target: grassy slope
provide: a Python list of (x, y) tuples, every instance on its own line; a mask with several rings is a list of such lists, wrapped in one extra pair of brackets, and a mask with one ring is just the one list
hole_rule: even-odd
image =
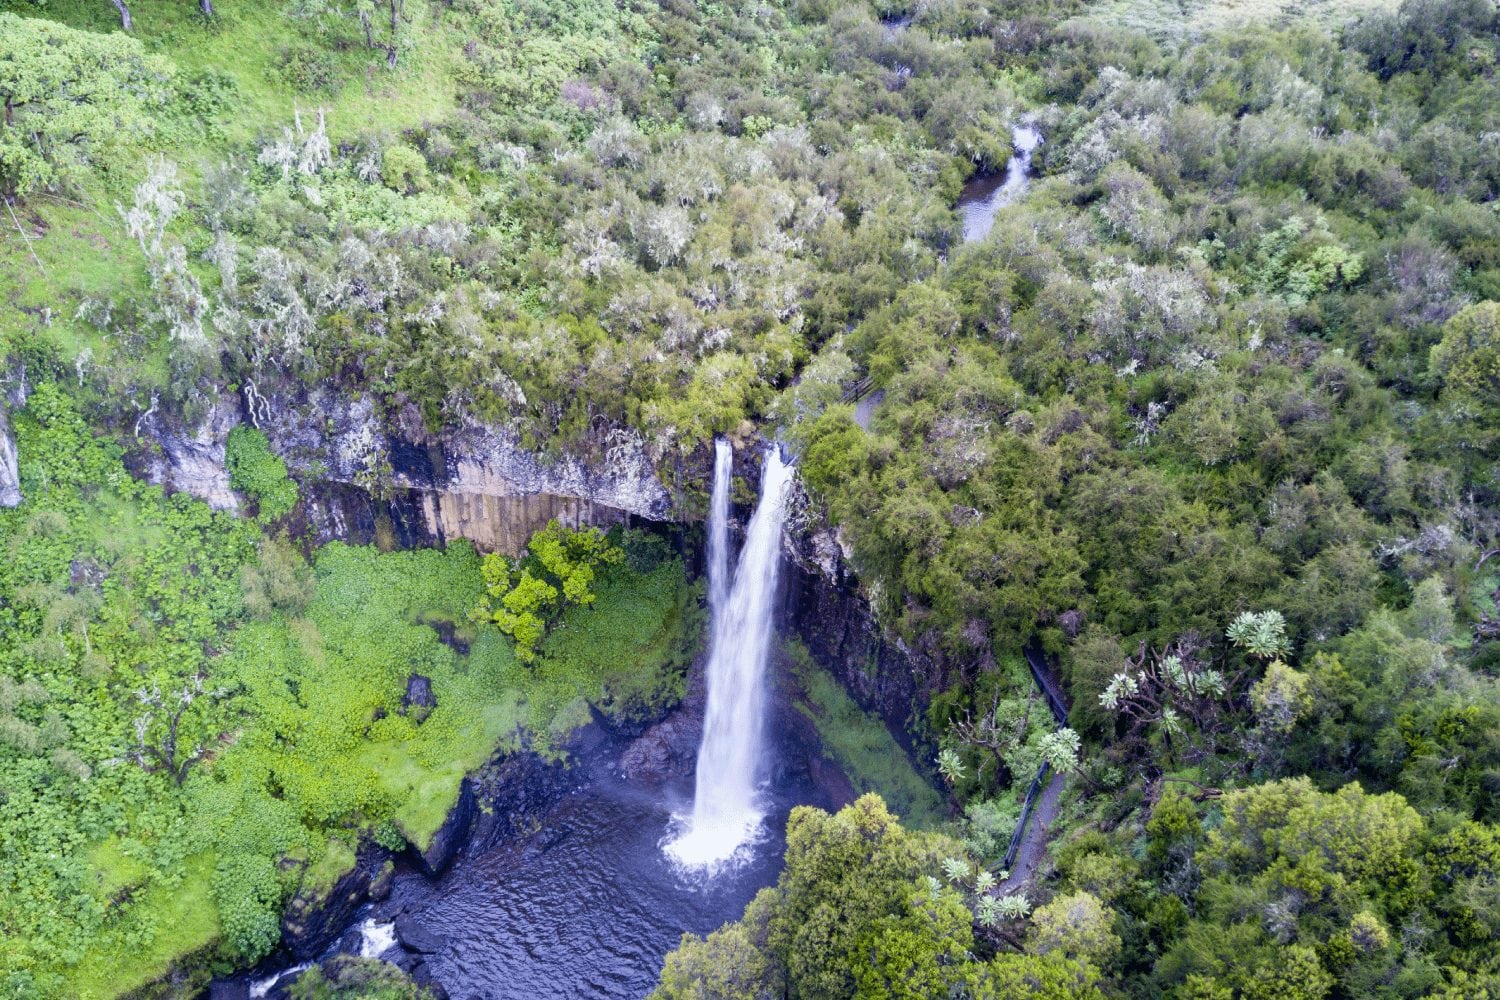
[(213, 945), (220, 935), (219, 914), (210, 889), (214, 858), (202, 854), (184, 861), (180, 882), (149, 884), (131, 904), (151, 915), (162, 932), (148, 936), (142, 941), (116, 933), (106, 933), (78, 964), (67, 972), (69, 995), (81, 1000), (106, 1000), (134, 990), (163, 976), (185, 957)]
[[(177, 0), (139, 0), (131, 4), (137, 37), (152, 52), (170, 60), (184, 80), (206, 71), (227, 75), (235, 83), (228, 107), (214, 119), (221, 126), (213, 131), (173, 129), (157, 135), (156, 150), (175, 161), (190, 179), (234, 148), (290, 126), (298, 108), (309, 116), (325, 109), (332, 143), (371, 131), (398, 132), (447, 115), (455, 101), (454, 73), (461, 41), (440, 19), (441, 5), (431, 5), (414, 33), (417, 43), (393, 72), (381, 59), (359, 46), (346, 46), (334, 55), (342, 83), (336, 93), (298, 96), (279, 73), (279, 54), (310, 31), (309, 25), (279, 16), (279, 6), (232, 0), (216, 3), (217, 19), (206, 23), (194, 4)], [(41, 328), (71, 357), (87, 346), (100, 364), (120, 346), (133, 362), (157, 367), (164, 378), (166, 360), (156, 351), (141, 359), (137, 350), (112, 343), (91, 326), (73, 317), (80, 302), (91, 296), (122, 298), (146, 291), (144, 261), (136, 245), (127, 236), (115, 206), (126, 201), (143, 172), (143, 162), (116, 162), (107, 174), (91, 174), (84, 188), (63, 196), (38, 194), (12, 211), (0, 207), (0, 335)], [(52, 0), (43, 11), (21, 9), (26, 16), (45, 16), (77, 28), (105, 32), (120, 30), (112, 5), (94, 0)], [(46, 321), (37, 312), (51, 310)]]
[[(696, 627), (692, 596), (677, 562), (664, 562), (644, 577), (621, 571), (601, 583), (597, 607), (571, 611), (541, 670), (519, 666), (503, 637), (487, 626), (474, 635), (473, 656), (458, 656), (423, 622), (460, 620), (479, 595), (478, 559), (468, 547), (384, 554), (334, 543), (318, 559), (319, 593), (304, 617), (249, 625), (237, 640), (227, 669), (239, 673), (260, 716), (213, 768), (232, 775), (225, 784), (279, 785), (283, 797), (307, 814), (381, 803), (404, 838), (425, 848), (455, 802), (462, 778), (529, 727), (543, 747), (589, 717), (572, 710), (576, 701), (615, 703), (626, 693), (651, 702), (680, 692), (684, 630)], [(218, 916), (210, 889), (215, 855), (192, 858), (175, 884), (149, 881), (151, 873), (120, 851), (114, 840), (98, 844), (89, 856), (103, 896), (131, 890), (130, 917), (102, 935), (81, 962), (64, 970), (70, 996), (111, 997), (158, 979), (173, 964), (213, 943), (218, 935)], [(328, 886), (355, 862), (346, 838), (335, 835), (309, 861), (304, 890)], [(431, 676), (439, 707), (418, 727), (397, 712), (409, 671)], [(236, 794), (216, 780), (189, 785), (197, 806), (218, 812), (212, 799)], [(235, 813), (237, 823), (254, 824), (255, 818)]]
[[(696, 593), (661, 545), (629, 542), (632, 559), (601, 577), (596, 606), (570, 611), (537, 669), (518, 665), (505, 638), (489, 625), (460, 627), (474, 652), (464, 656), (442, 642), (432, 624), (464, 622), (482, 593), (478, 557), (470, 547), (390, 553), (334, 543), (318, 552), (315, 595), (304, 611), (239, 626), (239, 570), (253, 555), (254, 526), (132, 482), (111, 446), (99, 442), (46, 386), (15, 416), (27, 502), (0, 515), (0, 547), (11, 559), (0, 579), (0, 671), (8, 683), (43, 676), (49, 702), (70, 724), (64, 735), (94, 773), (80, 784), (63, 781), (36, 752), (0, 755), (0, 841), (15, 851), (3, 875), (0, 924), (20, 935), (20, 947), (0, 957), (0, 970), (40, 973), (42, 996), (107, 997), (147, 984), (184, 959), (215, 944), (224, 926), (219, 870), (223, 862), (263, 857), (284, 891), (325, 889), (353, 863), (352, 838), (373, 832), (426, 845), (454, 802), (463, 776), (529, 727), (544, 747), (587, 718), (588, 701), (623, 713), (661, 704), (681, 691), (684, 652), (697, 638)], [(209, 686), (223, 691), (211, 758), (192, 768), (184, 785), (139, 769), (120, 749), (131, 745), (135, 687), (166, 670), (207, 670)], [(95, 567), (107, 582), (97, 607), (81, 605), (54, 624), (46, 617), (81, 566)], [(420, 724), (401, 712), (407, 678), (413, 671), (430, 677), (439, 705)]]
[(911, 760), (878, 717), (863, 712), (827, 671), (818, 666), (800, 643), (790, 642), (785, 646), (807, 700), (796, 705), (817, 727), (826, 754), (843, 769), (859, 793), (877, 792), (909, 828), (934, 830), (944, 821), (944, 806), (940, 796), (916, 770)]

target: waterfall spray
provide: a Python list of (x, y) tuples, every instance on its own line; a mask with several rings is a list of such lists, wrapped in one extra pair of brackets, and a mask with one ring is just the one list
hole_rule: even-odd
[(666, 847), (670, 855), (688, 867), (710, 868), (729, 859), (757, 833), (763, 814), (756, 801), (761, 768), (765, 696), (764, 673), (773, 637), (774, 600), (778, 578), (785, 495), (794, 472), (774, 447), (767, 452), (763, 466), (760, 499), (750, 523), (731, 586), (727, 584), (727, 530), (730, 453), (727, 443), (718, 443), (709, 529), (709, 564), (711, 619), (707, 714), (697, 764), (694, 806), (680, 835)]

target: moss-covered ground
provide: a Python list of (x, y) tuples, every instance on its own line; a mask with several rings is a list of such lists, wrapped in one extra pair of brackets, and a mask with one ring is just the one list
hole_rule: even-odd
[(814, 723), (827, 756), (839, 765), (859, 793), (874, 792), (880, 795), (907, 826), (918, 829), (937, 829), (945, 818), (942, 798), (914, 766), (906, 751), (897, 743), (880, 717), (864, 712), (830, 674), (814, 661), (804, 646), (794, 640), (786, 643), (784, 650), (793, 665), (804, 698), (796, 706)]

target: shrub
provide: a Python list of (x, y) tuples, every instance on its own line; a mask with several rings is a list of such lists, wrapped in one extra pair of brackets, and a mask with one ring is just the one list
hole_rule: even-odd
[(309, 44), (294, 44), (282, 48), (278, 54), (279, 76), (297, 92), (307, 94), (321, 93), (331, 95), (338, 91), (340, 83), (337, 64), (332, 54), (320, 47)]
[(226, 462), (232, 487), (257, 502), (259, 519), (266, 523), (278, 520), (294, 508), (299, 498), (298, 486), (289, 479), (284, 461), (270, 450), (269, 441), (263, 433), (252, 428), (240, 426), (231, 430), (226, 443)]

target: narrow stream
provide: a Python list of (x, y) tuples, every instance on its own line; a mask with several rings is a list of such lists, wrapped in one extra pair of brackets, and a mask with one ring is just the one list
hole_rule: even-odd
[(981, 174), (971, 179), (964, 187), (955, 207), (962, 221), (964, 243), (982, 240), (992, 229), (995, 217), (1000, 209), (1013, 202), (1023, 194), (1029, 182), (1033, 152), (1042, 144), (1042, 137), (1034, 127), (1028, 124), (1016, 125), (1012, 134), (1013, 154), (1004, 173)]

